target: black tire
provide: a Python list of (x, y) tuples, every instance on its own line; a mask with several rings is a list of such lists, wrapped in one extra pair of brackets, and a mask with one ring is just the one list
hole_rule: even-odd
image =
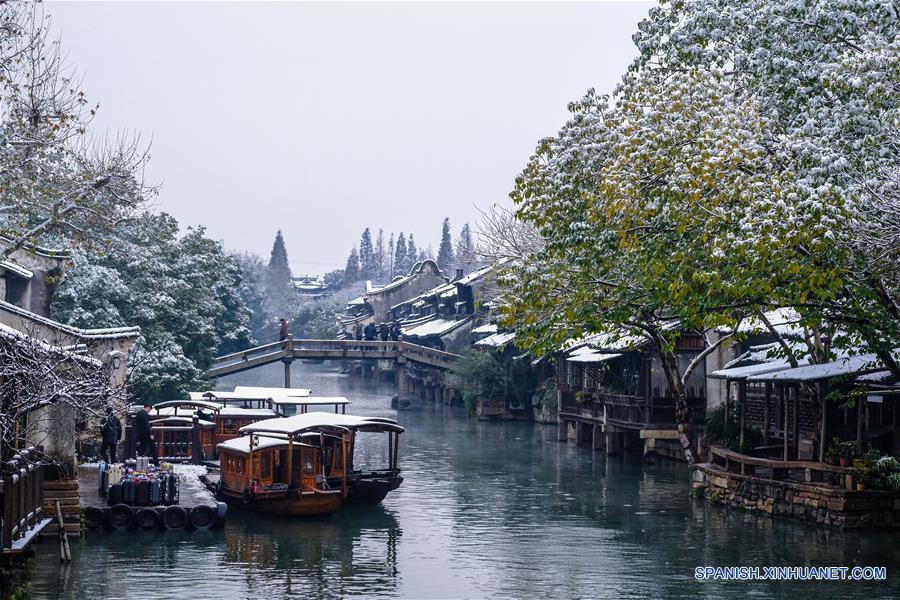
[(132, 509), (128, 504), (121, 503), (115, 505), (109, 509), (107, 516), (107, 521), (111, 529), (119, 531), (126, 530), (132, 526), (134, 517)]
[(154, 508), (146, 507), (138, 511), (135, 516), (135, 525), (137, 529), (146, 530), (157, 529), (159, 526), (159, 516), (157, 512)]
[(207, 530), (213, 527), (216, 521), (216, 509), (207, 505), (199, 505), (192, 508), (189, 518), (191, 525), (198, 530)]
[(106, 516), (104, 511), (102, 508), (94, 506), (90, 506), (83, 509), (85, 527), (89, 530), (94, 531), (103, 529), (106, 524)]
[(163, 514), (163, 521), (164, 525), (167, 530), (177, 530), (184, 529), (188, 523), (188, 516), (187, 512), (183, 507), (174, 505), (166, 508)]

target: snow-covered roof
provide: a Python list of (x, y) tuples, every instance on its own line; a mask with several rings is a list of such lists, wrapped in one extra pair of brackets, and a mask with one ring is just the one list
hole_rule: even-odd
[(787, 369), (752, 376), (747, 378), (748, 381), (798, 382), (815, 381), (826, 379), (842, 375), (859, 373), (863, 374), (883, 369), (875, 354), (866, 354), (847, 357), (833, 362), (803, 366), (792, 369)]
[(360, 296), (349, 301), (348, 304), (350, 306), (358, 305), (362, 305), (366, 302), (364, 296)]
[(259, 417), (264, 418), (277, 416), (273, 410), (264, 408), (253, 408), (233, 407), (227, 406), (219, 409), (218, 414), (224, 417)]
[[(752, 376), (784, 370), (790, 368), (790, 363), (786, 360), (779, 359), (767, 362), (738, 367), (722, 369), (710, 373), (708, 377), (717, 379), (738, 380), (742, 380)], [(808, 364), (808, 360), (797, 361), (799, 365), (804, 366)]]
[(479, 341), (475, 342), (474, 346), (485, 347), (500, 347), (512, 341), (515, 337), (515, 332), (500, 332), (489, 336)]
[(319, 412), (311, 412), (289, 417), (266, 419), (240, 428), (239, 432), (262, 432), (292, 435), (307, 430), (325, 427), (341, 427), (351, 429), (365, 429), (403, 431), (403, 427), (399, 426), (395, 420), (386, 418), (374, 417), (367, 417)]
[(496, 333), (498, 328), (496, 324), (485, 324), (475, 328), (470, 333), (477, 334), (491, 334)]
[(460, 285), (470, 285), (491, 272), (495, 267), (495, 265), (487, 265), (489, 266), (482, 267), (473, 271), (461, 278), (453, 282)]
[[(218, 444), (218, 448), (245, 454), (249, 454), (251, 435), (231, 439)], [(258, 436), (254, 446), (254, 450), (260, 450), (285, 445), (287, 444), (287, 437), (265, 436)]]
[[(177, 416), (162, 414), (158, 416), (152, 415), (150, 419), (151, 424), (155, 426), (165, 426), (165, 424), (172, 424), (185, 426), (189, 426), (193, 424), (193, 417)], [(198, 419), (198, 425), (205, 427), (211, 427), (215, 425), (215, 423), (204, 419)]]
[(86, 340), (106, 340), (138, 337), (140, 333), (140, 327), (126, 327), (95, 329), (82, 329), (58, 322), (34, 313), (4, 301), (0, 300), (0, 310), (12, 313), (55, 330)]
[(77, 353), (72, 347), (65, 347), (55, 346), (41, 340), (38, 340), (26, 334), (6, 325), (0, 323), (0, 336), (36, 345), (45, 351), (54, 354), (59, 355), (77, 362), (95, 367), (103, 367), (103, 362), (97, 359)]
[(342, 405), (349, 404), (349, 400), (344, 397), (323, 397), (307, 396), (305, 397), (281, 397), (272, 399), (273, 404), (280, 405), (307, 405), (311, 406), (320, 405)]
[(26, 268), (16, 264), (9, 261), (0, 261), (0, 267), (23, 278), (27, 279), (31, 279), (34, 275), (32, 271)]
[(160, 402), (153, 405), (153, 409), (160, 410), (166, 408), (205, 408), (210, 410), (217, 411), (222, 408), (221, 405), (204, 400), (197, 400), (192, 399), (188, 400), (173, 400)]
[(625, 330), (615, 333), (605, 333), (586, 335), (570, 341), (564, 345), (563, 350), (574, 350), (579, 348), (586, 347), (596, 351), (617, 352), (633, 350), (649, 344), (650, 340), (645, 336), (638, 334), (631, 333)]
[(306, 397), (312, 395), (312, 390), (305, 388), (282, 388), (270, 387), (248, 386), (236, 386), (233, 393), (237, 399), (238, 395), (246, 394), (247, 398), (252, 399), (261, 397), (273, 399), (284, 397)]
[(574, 356), (570, 355), (566, 360), (567, 362), (582, 363), (599, 363), (623, 356), (621, 353), (602, 353), (594, 351), (589, 351), (576, 354)]
[[(764, 313), (766, 319), (781, 336), (788, 337), (803, 337), (802, 320), (801, 316), (792, 308), (778, 308)], [(738, 328), (739, 333), (752, 334), (767, 334), (771, 332), (760, 317), (752, 317), (741, 322)], [(722, 326), (715, 329), (719, 333), (726, 334), (732, 331), (731, 327)]]
[(892, 373), (888, 370), (883, 370), (858, 376), (855, 380), (865, 383), (890, 383), (893, 379)]
[(432, 319), (420, 324), (414, 326), (408, 329), (403, 327), (401, 330), (403, 335), (411, 337), (441, 336), (463, 325), (471, 320), (471, 316), (467, 318), (459, 320), (453, 319)]

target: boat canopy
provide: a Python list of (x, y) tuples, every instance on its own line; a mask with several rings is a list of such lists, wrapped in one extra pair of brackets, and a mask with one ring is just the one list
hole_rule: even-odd
[[(287, 445), (288, 441), (287, 436), (254, 436), (253, 445), (253, 450), (255, 451)], [(243, 437), (234, 438), (218, 444), (218, 448), (249, 455), (250, 447), (251, 436), (241, 436)], [(295, 443), (294, 446), (304, 446), (315, 447), (307, 444)]]
[(314, 396), (298, 397), (287, 396), (272, 399), (273, 404), (280, 405), (344, 405), (349, 404), (349, 400), (344, 397), (320, 397)]
[(235, 386), (234, 394), (241, 394), (256, 395), (252, 397), (259, 397), (260, 395), (265, 398), (288, 397), (303, 397), (312, 395), (312, 390), (304, 388), (289, 388), (267, 387), (243, 386)]
[(222, 407), (221, 405), (216, 403), (202, 400), (192, 400), (173, 400), (160, 402), (153, 405), (153, 409), (158, 410), (168, 408), (185, 408), (194, 409), (201, 408), (218, 412)]
[(401, 432), (405, 430), (394, 419), (375, 417), (365, 417), (350, 415), (312, 412), (288, 417), (262, 420), (240, 428), (240, 433), (278, 433), (292, 436), (305, 431), (325, 427), (337, 427), (362, 431), (386, 431)]

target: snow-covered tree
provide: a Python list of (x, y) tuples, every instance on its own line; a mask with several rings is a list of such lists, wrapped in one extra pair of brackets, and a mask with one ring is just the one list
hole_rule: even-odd
[(401, 275), (405, 276), (409, 273), (407, 255), (407, 244), (405, 236), (403, 232), (400, 232), (397, 238), (394, 257), (394, 275)]
[(370, 229), (368, 227), (362, 233), (359, 247), (359, 251), (360, 277), (367, 280), (375, 278), (376, 273), (374, 247), (372, 241)]
[(142, 171), (148, 155), (137, 140), (126, 137), (93, 138), (90, 125), (98, 106), (90, 106), (77, 74), (68, 68), (59, 41), (50, 37), (50, 22), (33, 3), (0, 3), (0, 156), (0, 232), (6, 239), (0, 254), (5, 257), (25, 246), (44, 240), (53, 243), (62, 236), (68, 246), (97, 244), (99, 230), (109, 231), (134, 216), (154, 189), (143, 182)]
[(360, 279), (360, 261), (356, 246), (354, 245), (348, 257), (343, 274), (343, 280), (344, 286), (354, 283)]
[(379, 228), (374, 247), (373, 254), (373, 269), (376, 280), (381, 281), (385, 279), (387, 270), (387, 256), (384, 239), (384, 233), (383, 229)]
[(58, 320), (82, 327), (141, 326), (141, 337), (131, 355), (129, 392), (141, 400), (159, 400), (183, 397), (186, 391), (204, 386), (203, 373), (215, 356), (248, 347), (251, 342), (250, 313), (240, 295), (242, 280), (239, 264), (223, 252), (217, 242), (206, 237), (203, 229), (189, 229), (179, 239), (177, 222), (171, 216), (147, 214), (114, 232), (117, 242), (102, 252), (81, 251), (76, 257), (77, 266), (70, 271), (54, 295), (50, 313)]
[(454, 265), (455, 259), (453, 249), (453, 244), (451, 235), (449, 218), (445, 218), (442, 224), (442, 232), (436, 261), (440, 269), (448, 274)]
[(281, 230), (278, 229), (273, 245), (266, 271), (266, 312), (276, 318), (290, 318), (296, 309), (297, 297), (292, 285), (292, 276), (285, 244)]
[(391, 232), (387, 246), (386, 269), (386, 278), (388, 282), (394, 278), (395, 274), (395, 252), (396, 248), (395, 243), (395, 237), (393, 232)]
[(407, 240), (406, 265), (404, 270), (407, 275), (418, 260), (419, 252), (414, 239), (414, 236), (411, 232)]
[(266, 280), (267, 272), (266, 265), (260, 257), (255, 254), (247, 252), (229, 254), (231, 259), (235, 261), (241, 270), (241, 282), (238, 292), (251, 315), (249, 326), (251, 330), (254, 343), (263, 343), (268, 341), (271, 336), (272, 324), (277, 318), (266, 311)]
[(477, 249), (472, 235), (469, 223), (465, 223), (460, 230), (459, 236), (456, 245), (455, 253), (456, 257), (456, 261), (460, 268), (466, 268), (470, 269), (476, 266)]

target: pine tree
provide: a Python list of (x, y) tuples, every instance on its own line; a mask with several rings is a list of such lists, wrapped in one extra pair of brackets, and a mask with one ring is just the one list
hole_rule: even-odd
[(291, 279), (292, 275), (289, 265), (288, 258), (282, 232), (278, 230), (273, 246), (266, 273), (268, 314), (276, 315), (280, 318), (289, 318), (293, 311), (296, 303), (296, 294), (293, 289)]
[(372, 242), (370, 229), (367, 227), (362, 234), (359, 249), (360, 274), (362, 278), (367, 280), (371, 279), (375, 276), (374, 255), (374, 250)]
[(407, 275), (418, 260), (418, 250), (415, 243), (413, 234), (410, 233), (407, 244), (406, 261), (407, 266), (405, 270)]
[(359, 257), (356, 246), (354, 245), (348, 258), (344, 271), (343, 281), (345, 286), (351, 284), (357, 281), (360, 276), (360, 270)]
[(386, 252), (384, 244), (384, 233), (383, 229), (379, 228), (375, 244), (373, 255), (373, 278), (381, 282), (385, 279), (386, 273)]
[(397, 238), (394, 259), (394, 265), (395, 275), (399, 275), (406, 276), (409, 272), (407, 264), (407, 244), (405, 236), (401, 231)]
[(475, 262), (476, 251), (469, 224), (465, 223), (460, 231), (456, 251), (456, 260), (457, 264), (460, 268), (473, 267)]
[(389, 283), (394, 278), (395, 274), (395, 264), (394, 260), (395, 252), (395, 241), (394, 234), (392, 231), (389, 238), (388, 246), (387, 267), (387, 278)]
[(436, 261), (440, 269), (447, 274), (454, 265), (455, 261), (450, 230), (450, 223), (449, 218), (445, 218), (442, 225), (442, 233)]

